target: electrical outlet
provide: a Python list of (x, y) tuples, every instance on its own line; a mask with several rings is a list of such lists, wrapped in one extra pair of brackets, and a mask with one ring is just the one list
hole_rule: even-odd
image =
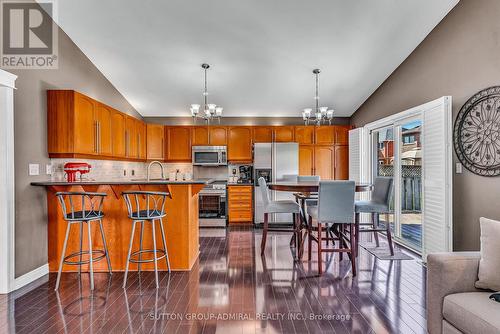
[(51, 175), (52, 173), (52, 166), (51, 164), (47, 164), (46, 167), (46, 173), (47, 175)]
[(29, 164), (29, 175), (31, 176), (35, 176), (39, 175), (39, 164)]
[(456, 173), (458, 174), (462, 174), (463, 170), (462, 165), (461, 163), (456, 163)]
[(125, 168), (123, 171), (123, 175), (126, 176), (127, 174), (127, 172)]
[(135, 170), (132, 169), (131, 174), (133, 176), (135, 176)]

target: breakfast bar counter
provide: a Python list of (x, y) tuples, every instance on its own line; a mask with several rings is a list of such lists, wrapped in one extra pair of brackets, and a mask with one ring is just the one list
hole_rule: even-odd
[[(104, 231), (111, 260), (113, 271), (124, 271), (125, 267), (132, 226), (132, 222), (128, 217), (127, 207), (121, 193), (132, 190), (169, 192), (173, 198), (167, 200), (165, 206), (166, 216), (163, 220), (165, 230), (167, 246), (172, 270), (190, 270), (198, 257), (199, 253), (198, 196), (199, 191), (212, 180), (203, 179), (184, 181), (152, 180), (111, 181), (47, 182), (32, 182), (31, 186), (44, 186), (47, 190), (48, 222), (48, 251), (49, 269), (52, 273), (57, 271), (65, 235), (66, 223), (63, 218), (62, 210), (54, 193), (62, 191), (72, 191), (101, 192), (107, 194), (103, 208), (104, 216), (103, 221)], [(79, 250), (79, 238), (78, 227), (71, 230), (66, 255)], [(102, 243), (98, 228), (92, 227), (92, 237), (93, 249), (102, 248)], [(94, 271), (107, 271), (106, 261), (99, 261), (94, 263)], [(152, 248), (153, 241), (145, 237), (143, 243), (144, 248)], [(154, 270), (153, 263), (142, 264), (141, 270)], [(64, 266), (63, 271), (78, 271), (78, 266)], [(166, 270), (166, 264), (162, 261), (158, 261), (159, 270)], [(145, 224), (145, 236), (151, 235), (148, 230), (150, 224)], [(138, 237), (134, 242), (134, 248), (138, 250), (139, 242)], [(131, 264), (129, 270), (137, 270), (137, 264)], [(87, 271), (87, 265), (82, 265), (82, 270)], [(157, 245), (161, 241), (157, 235)], [(83, 244), (88, 243), (84, 237)]]

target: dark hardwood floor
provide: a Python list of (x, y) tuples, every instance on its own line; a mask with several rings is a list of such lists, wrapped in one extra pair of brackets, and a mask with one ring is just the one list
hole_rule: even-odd
[(64, 274), (59, 293), (54, 292), (55, 274), (47, 276), (9, 295), (0, 296), (0, 333), (244, 333), (425, 333), (425, 269), (418, 260), (396, 261), (381, 261), (362, 249), (358, 261), (358, 275), (353, 279), (347, 255), (339, 264), (338, 254), (328, 255), (329, 267), (322, 277), (316, 277), (316, 262), (309, 262), (293, 263), (289, 245), (289, 235), (285, 233), (270, 233), (265, 258), (258, 256), (261, 232), (242, 228), (229, 231), (208, 229), (201, 232), (201, 255), (191, 272), (160, 273), (161, 289), (155, 289), (153, 272), (130, 274), (127, 289), (121, 289), (123, 273), (114, 273), (110, 279), (106, 273), (95, 274), (96, 289), (92, 295), (89, 289), (88, 275)]

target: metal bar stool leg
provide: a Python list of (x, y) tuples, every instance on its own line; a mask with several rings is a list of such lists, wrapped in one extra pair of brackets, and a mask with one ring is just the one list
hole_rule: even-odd
[(125, 288), (128, 274), (130, 260), (132, 249), (134, 237), (134, 233), (136, 224), (136, 221), (133, 221), (132, 229), (131, 234), (128, 252), (127, 258), (125, 271), (124, 275), (123, 288)]
[(140, 224), (140, 234), (139, 249), (138, 260), (139, 258), (138, 267), (138, 271), (141, 272), (141, 264), (143, 263), (139, 262), (142, 260), (142, 253), (141, 253), (143, 249), (143, 244), (144, 226), (144, 221), (141, 221)]
[(109, 274), (112, 275), (112, 269), (109, 254), (107, 245), (106, 241), (102, 224), (102, 220), (101, 219), (97, 222), (99, 222), (99, 226), (103, 243), (104, 249), (106, 256), (107, 263), (108, 267)]
[(91, 290), (94, 290), (94, 286), (93, 269), (93, 259), (92, 246), (91, 227), (91, 221), (87, 221), (88, 238), (89, 250), (89, 260), (90, 280), (90, 286)]
[(164, 230), (163, 223), (162, 219), (160, 217), (159, 222), (160, 227), (163, 243), (163, 245), (165, 253), (166, 262), (168, 270), (169, 274), (170, 272), (170, 265), (169, 260), (167, 247), (166, 242), (165, 234)]
[(64, 262), (65, 254), (66, 252), (67, 242), (69, 238), (71, 223), (67, 223), (67, 225), (65, 237), (63, 245), (61, 257), (59, 267), (58, 272), (55, 289), (57, 291), (59, 287), (62, 270)]
[(155, 278), (156, 284), (156, 288), (159, 288), (158, 277), (157, 257), (157, 247), (156, 242), (155, 225), (154, 220), (151, 220), (152, 229), (153, 245), (154, 264)]
[(83, 222), (79, 222), (80, 232), (80, 242), (79, 249), (80, 253), (79, 260), (78, 274), (81, 275), (82, 256), (83, 246)]

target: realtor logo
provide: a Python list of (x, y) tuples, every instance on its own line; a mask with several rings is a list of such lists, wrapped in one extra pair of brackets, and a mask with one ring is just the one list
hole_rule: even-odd
[(57, 36), (58, 26), (54, 23), (55, 5), (54, 1), (41, 1), (35, 2), (31, 0), (0, 0), (1, 20), (1, 60), (0, 67), (6, 69), (56, 69), (58, 65), (57, 58)]

